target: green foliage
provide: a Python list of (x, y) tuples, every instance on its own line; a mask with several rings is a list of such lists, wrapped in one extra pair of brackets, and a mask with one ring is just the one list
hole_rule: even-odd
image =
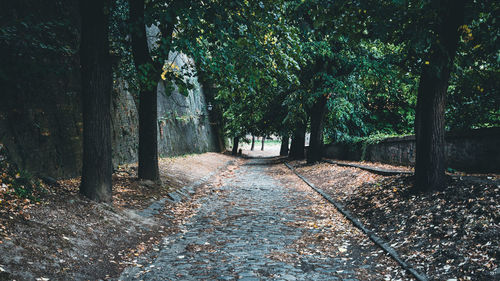
[(354, 137), (348, 140), (346, 140), (341, 143), (352, 144), (363, 144), (367, 145), (376, 144), (380, 143), (380, 142), (389, 138), (403, 137), (407, 136), (411, 136), (411, 134), (391, 134), (377, 133), (364, 137)]
[(18, 1), (7, 1), (1, 5), (2, 13), (0, 20), (0, 85), (2, 85), (2, 92), (17, 91), (29, 91), (36, 92), (43, 88), (44, 79), (38, 79), (42, 76), (46, 79), (52, 75), (59, 77), (63, 77), (73, 70), (74, 61), (77, 55), (79, 46), (77, 23), (74, 19), (74, 6), (58, 1), (33, 1), (22, 0)]
[[(287, 134), (300, 124), (306, 123), (312, 106), (318, 97), (328, 97), (325, 137), (326, 142), (361, 142), (372, 136), (409, 134), (413, 132), (417, 89), (421, 67), (428, 62), (431, 44), (437, 40), (434, 31), (437, 26), (434, 1), (423, 0), (395, 1), (390, 0), (324, 1), (315, 0), (277, 1), (202, 1), (189, 3), (154, 0), (147, 3), (146, 24), (160, 26), (178, 20), (172, 42), (158, 41), (153, 47), (153, 55), (158, 61), (169, 59), (166, 47), (186, 54), (194, 59), (197, 74), (212, 90), (215, 110), (222, 113), (224, 128), (228, 136)], [(447, 108), (447, 129), (499, 126), (499, 82), (498, 23), (496, 19), (499, 3), (488, 0), (469, 3), (467, 9), (467, 26), (461, 27), (462, 37), (450, 84)], [(119, 0), (117, 6), (114, 27), (118, 44), (113, 49), (122, 58), (131, 57), (127, 39), (128, 28), (122, 28), (127, 1)], [(167, 93), (174, 89), (175, 84), (182, 94), (188, 94), (193, 86), (185, 78), (196, 74), (170, 68), (167, 64), (163, 71)], [(156, 80), (148, 78), (154, 66), (145, 65), (130, 85), (155, 85)], [(130, 59), (124, 59), (120, 64), (121, 73), (134, 73)]]
[[(360, 48), (355, 51), (362, 63), (358, 69), (358, 79), (354, 79), (352, 84), (347, 86), (351, 92), (359, 92), (349, 98), (344, 98), (337, 102), (341, 109), (331, 107), (326, 130), (328, 141), (350, 142), (356, 138), (380, 133), (392, 135), (408, 134), (413, 132), (414, 112), (418, 82), (421, 67), (429, 62), (431, 44), (437, 40), (435, 31), (440, 22), (434, 13), (439, 1), (362, 1), (352, 1), (353, 11), (344, 13), (352, 20), (359, 20), (366, 29), (362, 33), (366, 35), (361, 40)], [(461, 35), (460, 45), (450, 83), (446, 113), (446, 130), (499, 126), (500, 107), (498, 53), (499, 24), (495, 17), (499, 10), (499, 4), (493, 1), (469, 1), (466, 8), (466, 25), (460, 27)], [(364, 19), (358, 14), (367, 14)]]
[(37, 199), (35, 195), (41, 192), (41, 183), (39, 179), (35, 177), (30, 173), (24, 170), (19, 171), (15, 165), (9, 163), (6, 152), (4, 147), (0, 142), (0, 190), (6, 190), (22, 198), (27, 198), (31, 200)]
[(130, 40), (129, 25), (128, 27), (129, 18), (128, 20), (129, 11), (128, 0), (115, 0), (113, 3), (109, 20), (110, 55), (114, 58), (115, 62), (113, 65), (113, 79), (115, 84), (122, 80), (127, 82), (129, 92), (133, 94), (135, 99), (138, 100), (139, 87), (140, 83), (140, 78), (134, 65)]
[(498, 49), (500, 36), (500, 23), (496, 17), (500, 11), (500, 3), (494, 2), (479, 9), (478, 16), (471, 21), (469, 25), (463, 28), (463, 33), (455, 63), (456, 70), (452, 74), (446, 113), (447, 126), (448, 130), (489, 127), (500, 127), (500, 53)]
[(12, 186), (14, 189), (17, 195), (23, 198), (35, 199), (34, 198), (34, 190), (40, 186), (40, 184), (39, 180), (35, 179), (29, 172), (22, 170), (16, 174), (12, 182)]
[(176, 47), (194, 58), (199, 73), (204, 74), (204, 79), (214, 86), (216, 107), (223, 110), (225, 129), (229, 136), (240, 136), (247, 133), (268, 134), (279, 130), (281, 121), (275, 114), (284, 115), (284, 111), (279, 110), (283, 101), (285, 89), (289, 83), (297, 83), (294, 74), (290, 71), (297, 68), (296, 54), (297, 46), (293, 27), (285, 23), (282, 11), (284, 2), (270, 1), (255, 2), (251, 1), (215, 1), (201, 3), (200, 9), (192, 9), (180, 19), (180, 27), (182, 31), (175, 42)]

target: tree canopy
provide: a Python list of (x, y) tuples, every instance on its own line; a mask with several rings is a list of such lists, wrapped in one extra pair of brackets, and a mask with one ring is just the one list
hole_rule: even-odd
[[(105, 12), (110, 15), (109, 30), (110, 52), (114, 78), (125, 79), (137, 95), (141, 110), (142, 140), (148, 140), (146, 147), (154, 147), (156, 136), (155, 89), (160, 82), (168, 94), (175, 89), (188, 96), (193, 86), (189, 77), (199, 77), (213, 106), (225, 137), (242, 137), (248, 134), (292, 137), (292, 147), (307, 131), (311, 133), (308, 161), (317, 161), (324, 142), (352, 143), (372, 136), (413, 134), (425, 139), (426, 147), (417, 145), (417, 150), (429, 155), (443, 142), (429, 142), (443, 139), (444, 131), (500, 126), (499, 64), (500, 54), (498, 50), (499, 26), (498, 17), (500, 4), (491, 0), (432, 1), (428, 0), (338, 0), (263, 0), (259, 1), (239, 0), (186, 1), (170, 0), (112, 0)], [(38, 73), (57, 73), (65, 71), (50, 63), (59, 60), (73, 60), (78, 51), (79, 28), (76, 23), (67, 24), (66, 19), (32, 15), (33, 10), (0, 19), (0, 42), (5, 50), (0, 56), (4, 62), (25, 61), (28, 68), (19, 68), (21, 64), (7, 63), (0, 66), (0, 80), (7, 85), (15, 85)], [(175, 64), (172, 54), (184, 53), (192, 59), (194, 64), (181, 69)], [(63, 9), (67, 19), (78, 11), (77, 7), (54, 0), (54, 9)], [(156, 151), (149, 151), (143, 163), (157, 162)], [(442, 165), (434, 166), (435, 161), (424, 164), (444, 175)], [(14, 3), (5, 3), (3, 8), (16, 10)], [(58, 38), (53, 31), (67, 36)], [(158, 178), (156, 172), (146, 178)], [(39, 0), (32, 5), (44, 5)], [(187, 68), (197, 71), (188, 73)]]

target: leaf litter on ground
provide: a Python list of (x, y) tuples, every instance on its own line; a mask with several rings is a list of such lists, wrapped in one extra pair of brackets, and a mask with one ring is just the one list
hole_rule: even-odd
[(411, 176), (379, 176), (360, 169), (322, 163), (314, 165), (307, 165), (302, 161), (292, 162), (300, 173), (335, 199), (341, 202), (367, 226), (391, 245), (404, 259), (433, 280), (500, 280), (500, 271), (498, 267), (500, 252), (500, 194), (499, 175), (493, 174), (483, 175), (475, 174), (471, 177), (465, 173), (457, 172), (444, 190), (423, 194), (413, 194), (411, 190), (413, 183)]
[[(137, 166), (133, 164), (120, 166), (113, 175), (113, 204), (95, 203), (79, 195), (79, 179), (60, 180), (52, 185), (41, 183), (41, 188), (33, 194), (33, 199), (24, 198), (15, 193), (11, 186), (0, 184), (0, 262), (2, 269), (0, 279), (41, 280), (45, 278), (52, 280), (91, 279), (115, 279), (125, 266), (140, 265), (146, 252), (156, 252), (161, 246), (162, 237), (170, 233), (179, 231), (178, 226), (196, 211), (198, 206), (190, 201), (175, 204), (167, 201), (160, 212), (144, 218), (139, 213), (158, 200), (166, 197), (167, 193), (185, 186), (194, 184), (205, 185), (202, 180), (226, 165), (233, 158), (215, 153), (160, 159), (161, 184), (136, 180)], [(17, 175), (10, 173), (3, 177), (4, 169), (0, 173), (3, 184)]]

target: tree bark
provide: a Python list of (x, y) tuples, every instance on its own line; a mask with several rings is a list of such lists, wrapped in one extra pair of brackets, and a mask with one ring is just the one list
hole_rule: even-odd
[(235, 155), (239, 154), (238, 153), (239, 139), (239, 137), (234, 137), (233, 140), (233, 144), (232, 153), (230, 154)]
[(252, 152), (254, 150), (255, 142), (255, 137), (256, 136), (252, 135), (251, 150)]
[(159, 179), (158, 151), (157, 134), (157, 94), (156, 90), (141, 90), (139, 100), (139, 137), (138, 178), (156, 181)]
[[(130, 18), (132, 25), (131, 35), (132, 41), (132, 50), (135, 66), (139, 75), (146, 75), (145, 80), (140, 86), (139, 105), (139, 137), (138, 178), (156, 181), (159, 180), (157, 125), (157, 82), (160, 78), (161, 69), (166, 58), (160, 58), (156, 62), (151, 58), (149, 50), (144, 16), (145, 8), (145, 0), (129, 0)], [(161, 35), (168, 42), (163, 53), (168, 54), (170, 47), (170, 42), (172, 35), (174, 23), (171, 23), (166, 29), (160, 28), (164, 34)]]
[(450, 74), (458, 45), (459, 33), (459, 26), (464, 22), (464, 11), (465, 1), (444, 0), (440, 2), (438, 13), (437, 39), (431, 46), (432, 54), (429, 60), (423, 67), (418, 90), (415, 125), (416, 142), (415, 191), (426, 191), (435, 190), (444, 187), (445, 179), (444, 136), (445, 135), (444, 124), (445, 99), (448, 87)]
[(293, 159), (304, 159), (305, 157), (305, 151), (304, 153), (305, 145), (305, 141), (306, 127), (305, 123), (303, 124), (298, 124), (293, 133), (292, 138), (289, 154), (289, 157)]
[(202, 71), (198, 69), (197, 72), (198, 76), (198, 80), (202, 86), (204, 92), (207, 100), (206, 102), (213, 104), (212, 106), (212, 110), (208, 112), (209, 121), (214, 131), (213, 140), (216, 146), (216, 152), (224, 152), (225, 148), (223, 128), (223, 121), (222, 112), (216, 104), (215, 101), (215, 90), (212, 85), (211, 80), (207, 74)]
[(282, 136), (280, 151), (280, 156), (288, 156), (289, 148), (289, 136), (287, 135), (286, 135)]
[(264, 149), (264, 145), (266, 136), (263, 136), (262, 138), (261, 147), (261, 151), (265, 150)]
[(326, 104), (327, 100), (326, 96), (322, 95), (322, 96), (318, 98), (311, 109), (311, 138), (309, 142), (309, 149), (307, 152), (307, 163), (313, 163), (321, 160), (323, 149), (323, 129), (326, 110)]
[(81, 0), (80, 5), (82, 29), (81, 34), (81, 45), (80, 52), (82, 83), (83, 123), (83, 163), (80, 193), (93, 200), (107, 202), (112, 202), (112, 196), (111, 121), (111, 103), (112, 71), (109, 53), (108, 28), (108, 19), (109, 1), (89, 0)]

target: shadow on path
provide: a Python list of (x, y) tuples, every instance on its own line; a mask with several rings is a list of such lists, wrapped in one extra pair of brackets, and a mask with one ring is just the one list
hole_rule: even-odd
[(125, 270), (119, 280), (334, 280), (382, 280), (385, 276), (400, 278), (404, 277), (404, 273), (398, 271), (394, 262), (378, 252), (377, 247), (332, 209), (328, 209), (326, 202), (312, 191), (281, 164), (282, 159), (278, 157), (259, 158), (241, 159), (237, 167), (225, 173), (219, 181), (207, 185), (209, 194), (196, 200), (199, 205), (197, 213), (181, 225), (179, 233), (165, 237), (157, 252), (152, 256), (137, 261), (138, 265)]

